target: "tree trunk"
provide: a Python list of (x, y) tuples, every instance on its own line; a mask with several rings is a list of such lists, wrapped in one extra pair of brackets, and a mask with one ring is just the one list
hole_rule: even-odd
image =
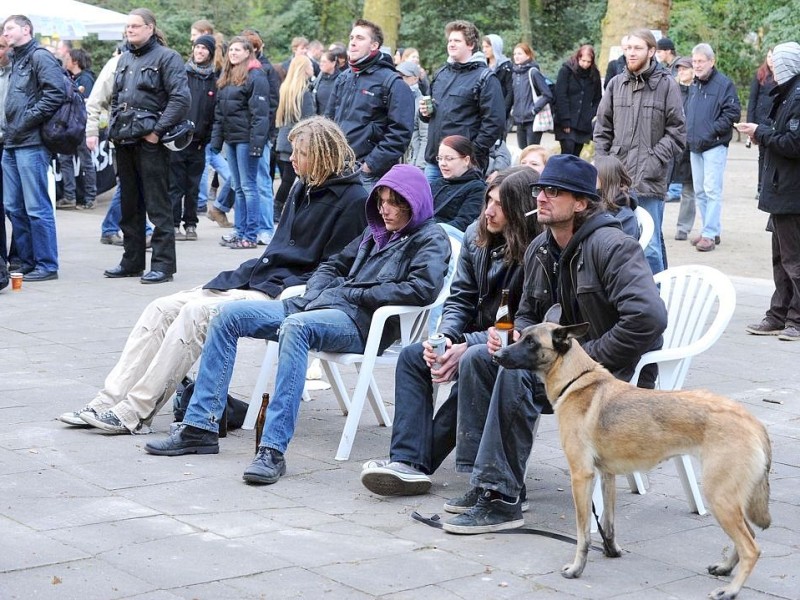
[(532, 35), (530, 13), (530, 6), (531, 0), (519, 0), (519, 11), (520, 29), (522, 34), (521, 41), (530, 45), (532, 44)]
[(397, 48), (398, 34), (401, 15), (400, 0), (365, 0), (364, 7), (364, 18), (377, 24), (382, 28), (384, 35), (384, 45), (390, 47), (393, 53)]
[(661, 30), (665, 36), (668, 30), (671, 0), (608, 0), (607, 11), (602, 23), (602, 38), (600, 52), (597, 62), (598, 67), (604, 75), (613, 48), (617, 51), (611, 56), (612, 59), (620, 55), (619, 48), (621, 38), (633, 29), (644, 27), (654, 30)]

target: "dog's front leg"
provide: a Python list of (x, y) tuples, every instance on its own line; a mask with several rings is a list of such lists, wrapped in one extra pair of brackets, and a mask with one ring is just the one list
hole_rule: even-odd
[(608, 557), (621, 557), (622, 550), (617, 544), (615, 540), (615, 512), (616, 490), (616, 475), (605, 472), (601, 474), (601, 487), (604, 506), (599, 526), (600, 533), (603, 540), (604, 554)]
[(586, 468), (570, 465), (572, 490), (576, 513), (577, 535), (577, 547), (574, 562), (563, 567), (561, 573), (566, 578), (576, 578), (580, 576), (585, 567), (590, 541), (590, 525), (592, 487), (594, 482), (594, 470), (590, 467)]

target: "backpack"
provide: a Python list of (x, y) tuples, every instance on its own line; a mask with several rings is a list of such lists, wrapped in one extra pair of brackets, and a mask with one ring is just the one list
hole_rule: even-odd
[[(226, 406), (222, 420), (225, 424), (220, 423), (220, 437), (225, 437), (226, 430), (232, 430), (241, 428), (243, 424), (249, 405), (245, 402), (234, 397), (228, 393)], [(173, 401), (173, 413), (175, 422), (182, 422), (186, 411), (189, 405), (194, 392), (195, 382), (187, 377), (178, 385)]]
[(75, 155), (78, 148), (84, 140), (87, 117), (85, 102), (76, 84), (66, 70), (61, 68), (66, 99), (51, 117), (42, 124), (40, 130), (42, 141), (46, 148), (54, 153), (69, 155)]

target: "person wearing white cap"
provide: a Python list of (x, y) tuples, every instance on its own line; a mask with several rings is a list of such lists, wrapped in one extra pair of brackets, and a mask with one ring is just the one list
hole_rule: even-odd
[(776, 45), (772, 54), (775, 80), (778, 84), (774, 93), (774, 104), (771, 112), (772, 124), (739, 123), (736, 128), (762, 147), (765, 153), (764, 169), (758, 207), (769, 214), (772, 234), (772, 251), (773, 277), (776, 288), (765, 316), (760, 323), (747, 326), (747, 332), (757, 335), (774, 335), (784, 341), (800, 341), (800, 45), (796, 41)]

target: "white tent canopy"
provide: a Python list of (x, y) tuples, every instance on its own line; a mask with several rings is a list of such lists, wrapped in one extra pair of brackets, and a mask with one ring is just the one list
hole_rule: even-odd
[(13, 14), (25, 15), (33, 22), (35, 34), (67, 40), (81, 39), (91, 34), (96, 34), (100, 40), (122, 40), (127, 15), (73, 0), (0, 0), (0, 17), (4, 18)]

